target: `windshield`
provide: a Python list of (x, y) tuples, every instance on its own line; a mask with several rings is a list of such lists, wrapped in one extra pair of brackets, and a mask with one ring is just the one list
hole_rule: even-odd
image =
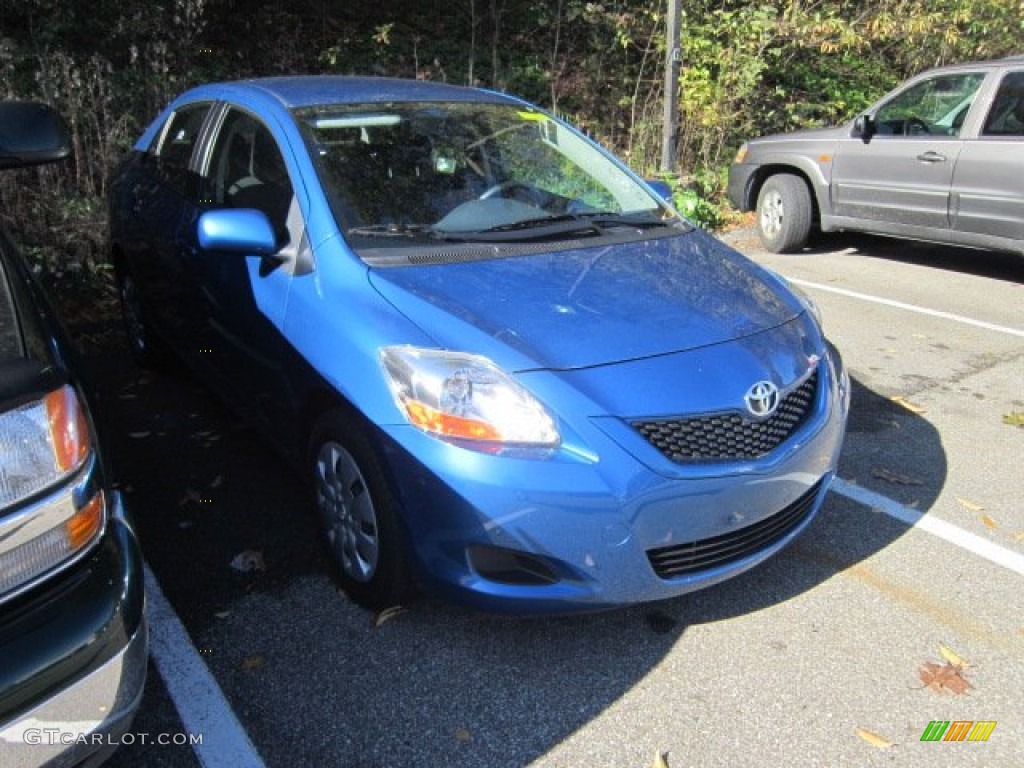
[(641, 229), (679, 224), (672, 211), (582, 135), (525, 105), (434, 102), (360, 105), (329, 105), (299, 110), (295, 115), (304, 129), (321, 180), (340, 228), (354, 248), (400, 246), (432, 240), (481, 241), (539, 240), (582, 235), (601, 236), (611, 227)]

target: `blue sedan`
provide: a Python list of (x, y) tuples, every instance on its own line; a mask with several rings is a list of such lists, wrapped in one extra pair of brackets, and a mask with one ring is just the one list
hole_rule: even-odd
[(343, 590), (366, 607), (399, 604), (414, 585), (485, 610), (563, 614), (673, 597), (736, 576), (779, 551), (811, 523), (834, 476), (848, 411), (849, 383), (837, 351), (825, 340), (812, 306), (780, 280), (682, 219), (652, 188), (578, 131), (532, 105), (500, 93), (441, 84), (373, 78), (294, 77), (204, 85), (177, 98), (143, 134), (116, 174), (110, 195), (111, 248), (131, 347), (143, 362), (173, 351), (273, 441), (306, 475)]

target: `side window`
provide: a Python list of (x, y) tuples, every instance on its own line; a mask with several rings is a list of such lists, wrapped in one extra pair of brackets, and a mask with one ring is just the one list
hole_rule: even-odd
[(167, 124), (161, 134), (155, 153), (157, 171), (167, 183), (183, 194), (186, 194), (189, 164), (201, 128), (210, 108), (209, 103), (185, 107), (176, 111), (169, 119)]
[(204, 198), (217, 207), (254, 208), (265, 212), (276, 232), (286, 232), (286, 220), (293, 195), (293, 191), (282, 155), (272, 135), (264, 125), (247, 113), (232, 108), (224, 119), (210, 158), (208, 174), (204, 180)]
[(1024, 137), (1024, 72), (1013, 72), (1008, 74), (1003, 78), (986, 119), (983, 129), (982, 134), (988, 136), (1001, 136)]
[(985, 77), (984, 73), (960, 73), (933, 77), (914, 85), (885, 104), (876, 112), (875, 121), (880, 135), (905, 136), (913, 137), (930, 135), (947, 136), (958, 136), (978, 90)]

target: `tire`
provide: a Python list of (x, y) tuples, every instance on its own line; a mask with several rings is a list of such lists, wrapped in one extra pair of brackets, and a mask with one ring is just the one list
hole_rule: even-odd
[(117, 286), (123, 321), (130, 349), (138, 365), (145, 368), (158, 368), (163, 360), (163, 350), (153, 333), (140, 300), (136, 281), (130, 272), (124, 271), (118, 275)]
[(791, 253), (799, 250), (806, 245), (812, 226), (813, 208), (809, 189), (802, 178), (791, 174), (778, 174), (767, 178), (759, 193), (757, 203), (758, 232), (762, 243), (767, 250), (776, 253)]
[(326, 546), (342, 588), (350, 598), (364, 607), (377, 610), (401, 604), (409, 596), (411, 583), (409, 578), (403, 535), (398, 515), (398, 506), (375, 449), (364, 433), (356, 430), (340, 411), (332, 411), (319, 420), (312, 432), (307, 462), (313, 485), (313, 495)]

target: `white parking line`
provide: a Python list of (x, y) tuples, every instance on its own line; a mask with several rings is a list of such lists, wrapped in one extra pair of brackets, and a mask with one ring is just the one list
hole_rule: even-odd
[(146, 563), (145, 581), (150, 637), (150, 652), (187, 733), (202, 735), (202, 743), (192, 745), (197, 758), (204, 768), (263, 768), (264, 764), (210, 672), (202, 660), (180, 620), (163, 594), (154, 574)]
[(1024, 576), (1024, 555), (1018, 553), (987, 540), (936, 517), (905, 506), (887, 497), (836, 477), (830, 488), (837, 493), (863, 505), (888, 515), (915, 528), (925, 531), (1018, 574)]
[(1024, 337), (1024, 330), (986, 322), (964, 316), (876, 296), (795, 278), (787, 277), (787, 281), (800, 286), (832, 293), (930, 316), (949, 320), (1019, 337)]

